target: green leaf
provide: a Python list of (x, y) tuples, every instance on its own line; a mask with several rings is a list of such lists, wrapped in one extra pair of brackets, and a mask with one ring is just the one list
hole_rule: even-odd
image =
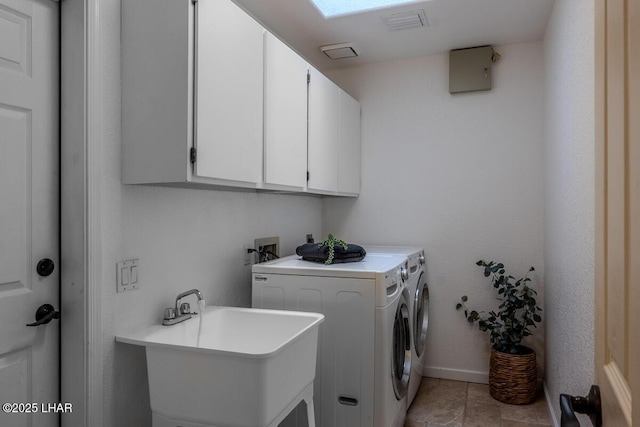
[(468, 301), (468, 297), (465, 295), (461, 297), (461, 299), (463, 302), (467, 302)]
[(462, 308), (463, 305), (460, 303), (459, 302), (456, 306), (456, 308), (458, 311), (461, 307)]
[(537, 315), (539, 314), (534, 314), (533, 316), (533, 320), (536, 322), (541, 322), (542, 320), (541, 316)]

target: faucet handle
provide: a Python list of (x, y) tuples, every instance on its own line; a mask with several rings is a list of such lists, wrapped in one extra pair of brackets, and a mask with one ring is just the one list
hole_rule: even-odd
[(166, 320), (170, 320), (175, 318), (176, 316), (176, 311), (174, 308), (170, 307), (168, 308), (166, 308), (164, 312), (164, 319)]
[(186, 302), (185, 302), (180, 305), (180, 314), (189, 314), (190, 312), (190, 304)]

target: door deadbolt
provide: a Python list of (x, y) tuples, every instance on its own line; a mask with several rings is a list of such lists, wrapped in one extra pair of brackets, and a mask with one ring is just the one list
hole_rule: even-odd
[(52, 274), (55, 268), (55, 264), (54, 264), (53, 260), (52, 260), (48, 258), (43, 258), (37, 263), (36, 270), (39, 276), (46, 277)]

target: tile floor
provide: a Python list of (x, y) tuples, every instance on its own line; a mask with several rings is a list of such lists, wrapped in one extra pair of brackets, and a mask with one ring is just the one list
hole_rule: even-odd
[(404, 427), (536, 427), (552, 425), (548, 411), (546, 401), (542, 392), (535, 402), (529, 405), (510, 405), (499, 402), (490, 396), (488, 385), (430, 378), (424, 378), (413, 402), (408, 411)]

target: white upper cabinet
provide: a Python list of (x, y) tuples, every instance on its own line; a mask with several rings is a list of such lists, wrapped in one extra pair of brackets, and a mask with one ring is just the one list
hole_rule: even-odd
[(123, 0), (122, 7), (122, 166), (122, 183), (145, 183), (175, 185), (205, 185), (256, 188), (262, 184), (263, 108), (263, 57), (264, 29), (230, 0), (185, 1), (165, 0)]
[(310, 65), (309, 69), (310, 75), (308, 102), (308, 170), (309, 174), (308, 187), (309, 191), (323, 193), (330, 193), (338, 191), (338, 178), (339, 102), (339, 87)]
[(338, 162), (338, 193), (345, 193), (357, 195), (360, 190), (361, 141), (360, 126), (361, 121), (360, 112), (360, 103), (353, 98), (340, 88), (339, 95), (339, 139)]
[(354, 99), (327, 78), (310, 66), (310, 75), (308, 103), (308, 168), (309, 172), (308, 191), (323, 194), (332, 194), (350, 196), (357, 196), (360, 190), (360, 103)]
[(302, 190), (306, 185), (307, 159), (307, 75), (308, 65), (302, 58), (272, 34), (267, 33), (265, 37), (265, 50), (264, 89), (265, 103), (264, 116), (265, 120), (264, 135), (264, 183), (269, 184), (291, 186)]
[(192, 105), (193, 73), (193, 7), (190, 3), (168, 0), (123, 0), (122, 5), (122, 167), (122, 183), (148, 183), (171, 184), (187, 181), (191, 169), (189, 161), (193, 129)]
[(253, 19), (230, 0), (122, 0), (122, 182), (126, 184), (153, 184), (210, 188), (227, 187), (304, 192), (326, 195), (356, 196), (359, 190), (360, 174), (360, 121), (359, 104)]
[(257, 183), (262, 181), (263, 107), (263, 45), (264, 29), (230, 0), (207, 0), (196, 2), (197, 19), (196, 38), (196, 81), (195, 86), (196, 108), (196, 126), (195, 145), (197, 149), (197, 159), (195, 165), (195, 174), (199, 176)]

